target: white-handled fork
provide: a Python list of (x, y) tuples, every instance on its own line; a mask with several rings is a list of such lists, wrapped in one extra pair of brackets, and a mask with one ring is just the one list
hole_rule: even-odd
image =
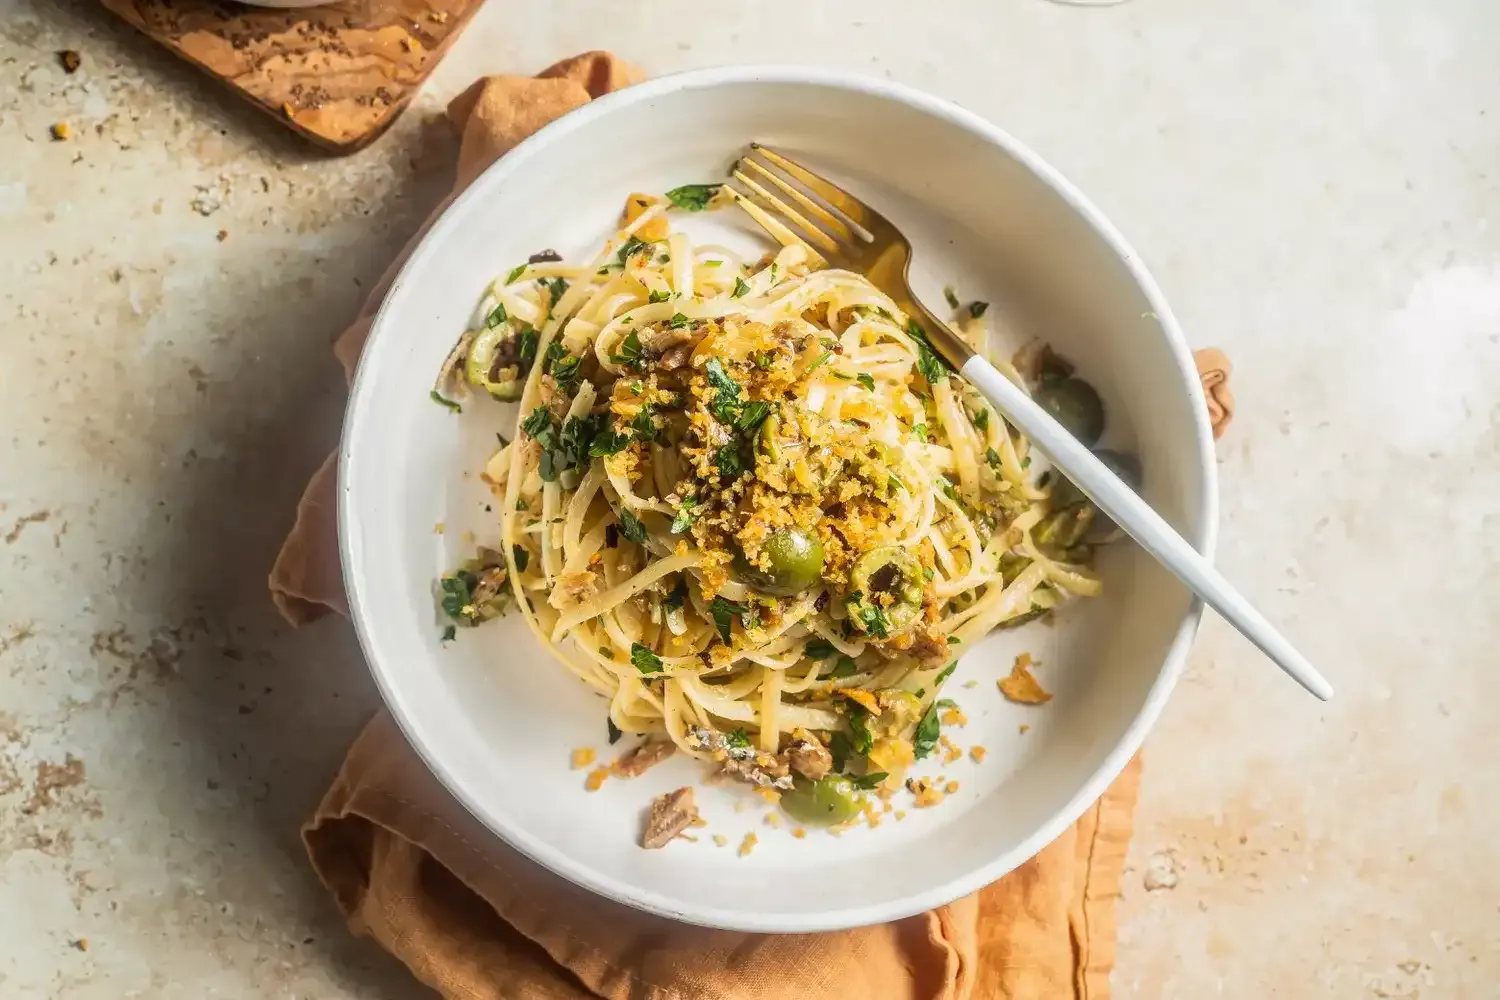
[(755, 143), (734, 168), (728, 189), (737, 203), (782, 245), (803, 245), (823, 262), (863, 274), (919, 325), (933, 349), (988, 399), (1009, 422), (1023, 432), (1110, 519), (1309, 692), (1325, 701), (1332, 696), (1332, 686), (1218, 571), (1081, 442), (931, 312), (914, 296), (906, 276), (913, 248), (893, 225), (863, 202), (777, 151)]

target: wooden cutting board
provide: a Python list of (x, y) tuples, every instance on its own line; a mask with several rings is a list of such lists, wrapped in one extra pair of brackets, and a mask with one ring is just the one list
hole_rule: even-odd
[(351, 0), (303, 9), (268, 9), (215, 0), (101, 0), (102, 5), (300, 134), (333, 152), (350, 153), (373, 141), (396, 119), (483, 0)]

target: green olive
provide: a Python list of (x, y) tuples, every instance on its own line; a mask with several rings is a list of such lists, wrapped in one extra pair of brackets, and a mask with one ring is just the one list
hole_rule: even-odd
[(1037, 391), (1034, 400), (1085, 446), (1092, 447), (1103, 434), (1105, 422), (1104, 407), (1097, 393), (1090, 384), (1074, 376), (1044, 383)]
[(778, 529), (770, 534), (762, 547), (762, 553), (770, 567), (768, 572), (752, 564), (742, 553), (737, 555), (734, 562), (735, 571), (747, 584), (763, 592), (778, 596), (795, 596), (820, 581), (824, 565), (824, 548), (815, 534), (799, 529)]
[(833, 774), (814, 781), (799, 777), (795, 781), (793, 788), (782, 793), (779, 803), (786, 812), (797, 820), (810, 825), (829, 826), (848, 821), (861, 813), (859, 796), (851, 781)]
[[(1135, 492), (1139, 492), (1143, 479), (1143, 471), (1139, 459), (1134, 455), (1107, 449), (1099, 449), (1093, 454), (1112, 472)], [(1052, 508), (1059, 509), (1088, 500), (1080, 489), (1069, 480), (1059, 476), (1052, 489)], [(1107, 524), (1107, 519), (1101, 519)]]
[[(921, 564), (911, 552), (899, 546), (884, 546), (867, 551), (853, 564), (850, 587), (861, 595), (858, 602), (851, 606), (851, 615), (857, 627), (882, 638), (879, 631), (883, 627), (887, 635), (899, 633), (914, 623), (921, 611), (925, 578)], [(867, 617), (861, 610), (879, 607), (884, 619)], [(877, 600), (878, 595), (889, 595), (893, 600), (888, 604)]]

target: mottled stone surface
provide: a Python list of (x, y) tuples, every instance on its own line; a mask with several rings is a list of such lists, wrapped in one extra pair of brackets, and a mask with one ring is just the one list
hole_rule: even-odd
[[(341, 381), (326, 344), (444, 187), (453, 151), (440, 103), (482, 71), (533, 71), (573, 51), (608, 46), (658, 72), (730, 61), (807, 62), (890, 76), (957, 99), (1011, 129), (1080, 183), (1130, 236), (1162, 282), (1194, 344), (1223, 345), (1236, 361), (1237, 422), (1223, 445), (1223, 566), (1331, 675), (1340, 697), (1327, 707), (1308, 700), (1217, 621), (1207, 621), (1189, 673), (1151, 742), (1115, 983), (1121, 997), (1494, 997), (1500, 978), (1500, 682), (1494, 610), (1500, 600), (1500, 237), (1488, 216), (1500, 200), (1500, 9), (1490, 0), (1406, 4), (1328, 0), (1141, 0), (1093, 11), (1029, 0), (805, 6), (796, 31), (762, 5), (678, 1), (488, 4), (393, 131), (356, 157), (329, 161), (219, 93), (85, 1), (0, 0), (0, 881), (0, 996), (8, 998), (407, 997), (423, 995), (392, 962), (347, 934), (302, 861), (296, 832), (376, 698), (342, 622), (291, 633), (272, 615), (262, 584), (300, 488), (338, 431)], [(83, 59), (70, 76), (54, 53), (65, 48)]]

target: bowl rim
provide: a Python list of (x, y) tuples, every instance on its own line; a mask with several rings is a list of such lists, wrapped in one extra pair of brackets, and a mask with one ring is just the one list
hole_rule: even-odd
[(546, 146), (629, 105), (676, 92), (738, 84), (800, 84), (853, 92), (902, 104), (964, 130), (1005, 151), (1063, 199), (1118, 256), (1154, 311), (1193, 406), (1197, 452), (1203, 482), (1196, 499), (1203, 513), (1202, 525), (1186, 539), (1212, 561), (1217, 540), (1219, 513), (1216, 461), (1202, 387), (1188, 345), (1157, 283), (1120, 232), (1067, 178), (1016, 138), (974, 112), (907, 85), (848, 72), (791, 65), (734, 65), (682, 71), (658, 77), (599, 97), (553, 121), (500, 157), (446, 205), (412, 250), (382, 298), (351, 383), (339, 448), (337, 509), (340, 558), (351, 623), (381, 695), (410, 745), (450, 794), (495, 835), (530, 859), (578, 886), (633, 908), (699, 926), (758, 933), (801, 933), (838, 930), (907, 918), (974, 892), (1013, 871), (1072, 825), (1105, 791), (1139, 749), (1181, 675), (1202, 613), (1202, 602), (1194, 598), (1176, 630), (1156, 678), (1124, 734), (1079, 790), (1025, 841), (966, 874), (887, 903), (823, 909), (807, 914), (757, 914), (680, 902), (624, 882), (609, 873), (578, 864), (566, 854), (512, 826), (503, 815), (468, 793), (431, 749), (430, 725), (417, 718), (386, 672), (380, 652), (367, 630), (360, 544), (348, 527), (354, 517), (349, 476), (355, 453), (356, 416), (370, 405), (370, 363), (386, 329), (387, 311), (411, 271), (435, 251), (470, 203), (484, 198)]

